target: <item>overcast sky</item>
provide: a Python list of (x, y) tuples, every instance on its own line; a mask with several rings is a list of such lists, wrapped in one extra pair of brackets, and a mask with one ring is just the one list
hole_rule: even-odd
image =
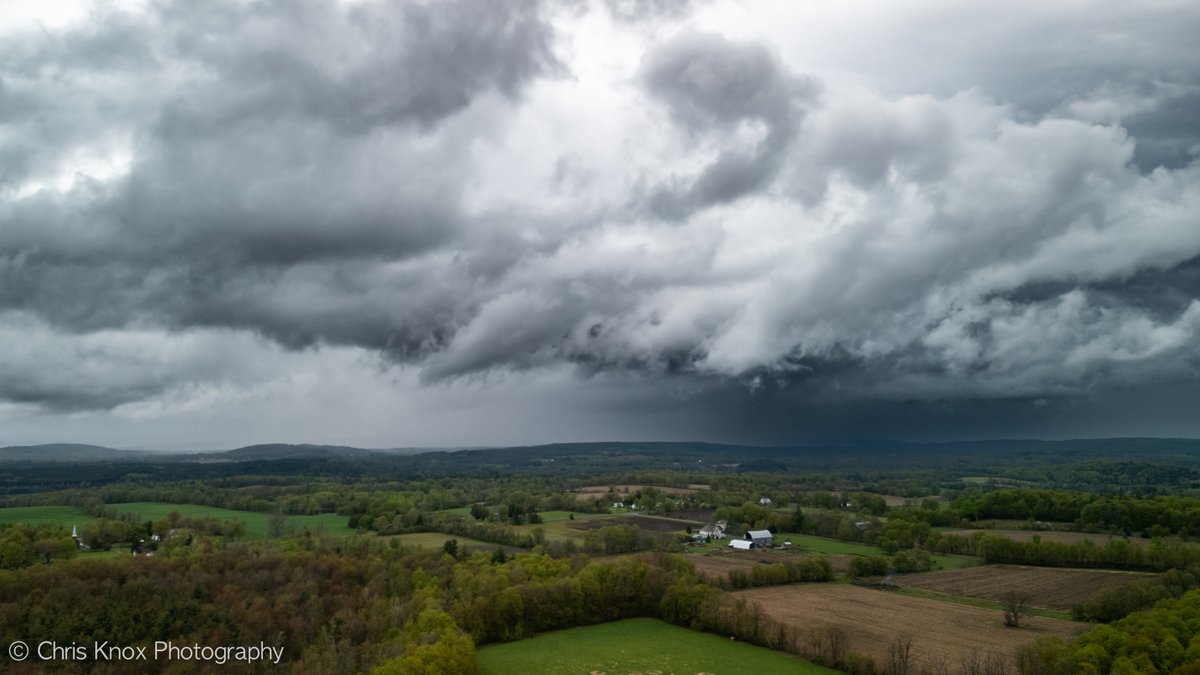
[(1200, 434), (1200, 8), (1195, 1), (852, 2), (780, 0), (133, 1), (67, 1), (0, 4), (0, 445), (62, 441), (151, 448), (221, 448), (266, 441), (339, 443), (374, 447), (492, 445), (577, 440), (700, 440), (777, 444), (836, 438), (936, 439)]

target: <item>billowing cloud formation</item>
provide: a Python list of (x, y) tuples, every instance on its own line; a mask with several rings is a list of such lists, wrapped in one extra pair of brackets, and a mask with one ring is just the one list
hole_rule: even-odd
[[(795, 59), (797, 46), (773, 41), (784, 14), (801, 23), (807, 10), (786, 3), (755, 13), (734, 2), (310, 2), (159, 2), (128, 12), (104, 4), (79, 21), (35, 29), (14, 22), (0, 53), (0, 401), (47, 411), (162, 409), (161, 400), (244, 391), (294, 365), (289, 349), (313, 359), (351, 349), (418, 376), (426, 388), (464, 381), (503, 392), (507, 374), (576, 372), (579, 386), (620, 390), (606, 374), (627, 375), (632, 388), (657, 379), (697, 390), (736, 390), (749, 400), (780, 390), (814, 405), (1064, 398), (1200, 378), (1200, 163), (1200, 129), (1178, 107), (1198, 96), (1200, 51), (1189, 38), (1145, 53), (1119, 49), (1127, 65), (1088, 49), (1063, 70), (1016, 72), (990, 62), (975, 82), (955, 64), (943, 82), (878, 66), (852, 77)], [(1183, 40), (1167, 23), (1196, 25), (1200, 11), (1184, 6), (1145, 8), (1123, 40)], [(1060, 15), (1033, 12), (1031, 32), (1072, 29)]]

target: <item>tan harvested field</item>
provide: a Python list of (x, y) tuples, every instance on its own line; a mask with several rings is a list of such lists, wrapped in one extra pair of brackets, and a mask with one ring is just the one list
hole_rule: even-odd
[(661, 533), (680, 532), (685, 531), (688, 526), (696, 527), (703, 526), (701, 522), (651, 516), (633, 515), (629, 516), (616, 516), (612, 517), (570, 521), (567, 526), (569, 529), (584, 530), (598, 529), (605, 526), (622, 525), (632, 525), (646, 531)]
[(686, 488), (646, 485), (626, 485), (610, 485), (590, 486), (579, 488), (575, 490), (577, 500), (587, 500), (603, 498), (612, 490), (621, 495), (628, 495), (652, 487), (662, 493), (678, 495), (689, 494), (711, 489), (708, 485), (693, 484)]
[(903, 575), (894, 578), (892, 582), (901, 587), (918, 588), (948, 595), (969, 597), (998, 601), (1003, 594), (1010, 591), (1027, 592), (1031, 594), (1033, 607), (1067, 611), (1106, 589), (1127, 584), (1136, 580), (1153, 577), (1153, 574), (1075, 569), (1032, 567), (1009, 565), (985, 565), (976, 567)]
[(841, 584), (797, 584), (762, 588), (737, 592), (736, 596), (759, 604), (768, 616), (801, 628), (803, 641), (818, 639), (831, 631), (843, 635), (849, 650), (873, 658), (879, 667), (887, 663), (889, 646), (898, 638), (912, 638), (914, 662), (920, 666), (932, 662), (944, 662), (951, 673), (958, 671), (961, 664), (974, 655), (982, 659), (993, 657), (1006, 659), (1009, 671), (1013, 670), (1012, 656), (1018, 648), (1044, 635), (1057, 635), (1070, 639), (1088, 627), (1084, 624), (1041, 617), (1026, 617), (1018, 629), (1004, 627), (1002, 611), (907, 596), (894, 592)]
[(736, 569), (749, 569), (758, 564), (796, 561), (806, 557), (823, 557), (828, 560), (835, 571), (842, 574), (849, 570), (850, 561), (856, 556), (848, 555), (808, 556), (779, 551), (761, 550), (736, 554), (725, 554), (695, 555), (686, 557), (697, 571), (714, 578), (727, 577), (730, 571)]
[[(1090, 540), (1099, 546), (1104, 546), (1112, 539), (1122, 539), (1113, 535), (1094, 533), (1054, 531), (1010, 530), (1002, 529), (962, 529), (946, 532), (950, 534), (969, 537), (977, 533), (993, 534), (1007, 537), (1015, 541), (1029, 541), (1035, 536), (1039, 536), (1043, 542), (1058, 542), (1068, 544), (1073, 544), (1086, 540)], [(1151, 540), (1138, 537), (1131, 537), (1127, 540), (1133, 545), (1148, 548), (1151, 544)]]

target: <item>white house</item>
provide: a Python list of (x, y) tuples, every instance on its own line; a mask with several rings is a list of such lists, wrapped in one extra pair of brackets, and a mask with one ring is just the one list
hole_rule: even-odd
[(772, 502), (772, 501), (769, 497), (763, 496), (765, 497), (760, 498), (759, 503), (764, 506), (769, 506)]
[(698, 533), (702, 535), (711, 540), (717, 540), (725, 538), (726, 521), (722, 520), (717, 522), (714, 524), (706, 524)]

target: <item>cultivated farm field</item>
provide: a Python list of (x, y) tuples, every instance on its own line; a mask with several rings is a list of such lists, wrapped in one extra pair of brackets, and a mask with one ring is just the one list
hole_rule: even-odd
[(841, 584), (799, 584), (740, 591), (735, 596), (760, 605), (767, 616), (801, 629), (801, 640), (820, 641), (831, 633), (840, 636), (849, 650), (872, 658), (878, 666), (887, 663), (890, 647), (896, 639), (912, 639), (914, 662), (918, 667), (943, 664), (953, 673), (973, 659), (1004, 659), (1011, 670), (1011, 657), (1018, 648), (1044, 635), (1058, 635), (1068, 639), (1087, 629), (1085, 624), (1042, 617), (1024, 617), (1020, 628), (1004, 627), (1002, 611), (907, 596), (894, 592)]
[(1032, 567), (1009, 565), (988, 565), (979, 567), (938, 571), (897, 576), (892, 582), (897, 586), (923, 589), (947, 595), (970, 597), (997, 602), (1006, 592), (1029, 592), (1032, 606), (1066, 611), (1111, 587), (1124, 585), (1136, 580), (1153, 577), (1153, 574), (1084, 569)]
[(641, 673), (647, 675), (683, 674), (758, 675), (765, 673), (793, 673), (797, 675), (832, 674), (836, 672), (782, 653), (671, 625), (657, 620), (640, 618), (556, 631), (520, 641), (484, 647), (477, 652), (480, 675), (508, 675), (514, 673), (536, 673), (574, 675), (623, 675), (627, 673)]

